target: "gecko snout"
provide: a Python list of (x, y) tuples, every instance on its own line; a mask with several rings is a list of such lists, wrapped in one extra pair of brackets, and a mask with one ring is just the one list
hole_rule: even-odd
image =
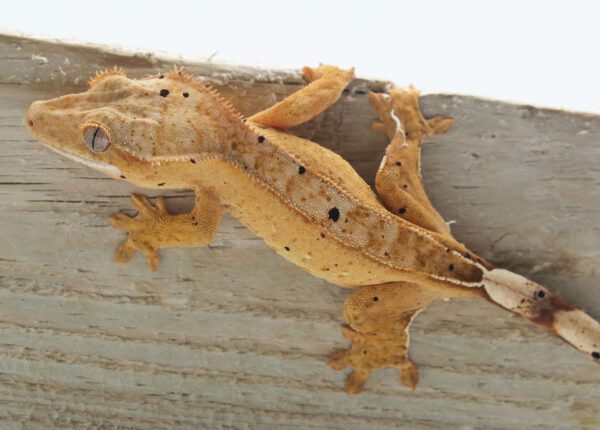
[(37, 116), (39, 115), (40, 109), (42, 102), (40, 101), (36, 101), (32, 103), (31, 104), (27, 110), (25, 117), (25, 123), (28, 128), (30, 131), (34, 128), (36, 121), (35, 121)]

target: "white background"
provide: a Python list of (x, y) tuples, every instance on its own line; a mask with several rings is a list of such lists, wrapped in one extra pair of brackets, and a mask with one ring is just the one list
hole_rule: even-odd
[(213, 57), (213, 61), (288, 68), (294, 68), (326, 62), (346, 67), (355, 66), (358, 75), (391, 80), (402, 86), (411, 83), (426, 92), (455, 92), (552, 107), (600, 113), (600, 3), (593, 1), (442, 1), (308, 1), (232, 1), (214, 0), (209, 2), (98, 0), (93, 2), (75, 1), (37, 1), (16, 0), (4, 2), (0, 15), (0, 31), (109, 45), (125, 48), (201, 58)]

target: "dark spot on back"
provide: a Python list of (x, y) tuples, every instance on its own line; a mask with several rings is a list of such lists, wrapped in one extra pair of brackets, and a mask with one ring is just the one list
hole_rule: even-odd
[(161, 89), (160, 93), (158, 94), (163, 97), (167, 97), (169, 94), (169, 90), (165, 89)]
[(320, 233), (321, 238), (325, 238), (326, 237), (325, 233)]
[(290, 247), (286, 246), (283, 248), (287, 251), (290, 251)]
[(190, 159), (190, 162), (194, 164), (196, 163), (195, 159)]
[(398, 161), (394, 164), (399, 167), (401, 166), (401, 162), (399, 161)]
[(165, 185), (164, 181), (163, 183), (159, 183), (156, 185), (160, 186), (164, 186)]
[(159, 79), (163, 79), (164, 77), (165, 76), (161, 74), (159, 77)]
[(375, 302), (379, 301), (379, 297), (378, 296), (374, 296), (373, 299), (374, 303)]
[(303, 166), (299, 166), (298, 171), (298, 173), (302, 175), (303, 174), (306, 172), (306, 168)]
[(262, 136), (258, 136), (258, 141), (259, 143), (263, 143), (265, 141), (265, 137), (261, 135)]
[(448, 266), (448, 270), (450, 271), (453, 271), (454, 270), (454, 266), (455, 265), (451, 264)]
[(338, 208), (337, 207), (333, 207), (335, 208), (330, 209), (328, 213), (329, 217), (332, 221), (336, 222), (338, 221), (340, 216), (340, 212)]

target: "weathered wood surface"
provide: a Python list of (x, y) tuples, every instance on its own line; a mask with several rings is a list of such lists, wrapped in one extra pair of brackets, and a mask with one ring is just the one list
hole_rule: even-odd
[[(216, 242), (208, 248), (166, 250), (159, 271), (151, 274), (140, 256), (124, 267), (111, 263), (113, 250), (124, 235), (108, 226), (107, 216), (131, 205), (128, 195), (136, 189), (55, 155), (32, 140), (21, 123), (24, 110), (30, 101), (84, 89), (87, 78), (97, 69), (119, 65), (135, 77), (155, 72), (183, 62), (2, 36), (0, 44), (0, 421), (1, 429), (100, 428), (164, 428), (450, 429), (600, 429), (600, 368), (570, 347), (507, 312), (480, 301), (456, 301), (435, 304), (418, 318), (412, 329), (412, 358), (420, 365), (421, 383), (413, 393), (400, 386), (394, 370), (380, 370), (371, 378), (363, 395), (350, 397), (343, 392), (344, 373), (334, 373), (325, 364), (330, 352), (348, 346), (339, 331), (342, 303), (349, 292), (312, 277), (278, 257), (230, 216), (223, 220)], [(429, 95), (421, 100), (426, 113), (452, 115), (458, 123), (451, 133), (425, 145), (423, 174), (434, 204), (452, 221), (456, 236), (489, 260), (532, 277), (600, 319), (600, 118), (454, 95)], [(368, 130), (373, 117), (364, 92), (384, 90), (384, 83), (358, 81), (337, 105), (301, 129), (301, 133), (344, 155), (366, 179), (372, 180), (384, 148), (384, 138)], [(246, 114), (265, 107), (303, 84), (296, 73), (206, 64), (186, 64), (188, 71), (217, 80), (224, 93)], [(182, 211), (190, 207), (190, 192), (169, 193), (169, 208)]]

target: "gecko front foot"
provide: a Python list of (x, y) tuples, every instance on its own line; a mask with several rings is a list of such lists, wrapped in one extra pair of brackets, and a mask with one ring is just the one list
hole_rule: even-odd
[(115, 262), (122, 263), (131, 260), (136, 251), (140, 251), (145, 255), (151, 270), (155, 270), (159, 262), (158, 249), (169, 247), (183, 247), (206, 246), (214, 240), (221, 215), (221, 205), (217, 197), (212, 192), (202, 189), (196, 189), (196, 203), (191, 213), (177, 215), (173, 215), (168, 212), (164, 197), (157, 197), (156, 206), (152, 205), (145, 196), (133, 194), (132, 199), (134, 206), (140, 211), (135, 217), (131, 217), (121, 212), (110, 217), (111, 224), (116, 228), (129, 231), (128, 239), (117, 247), (115, 255)]
[(361, 392), (371, 372), (377, 368), (388, 367), (393, 367), (398, 370), (402, 384), (414, 390), (418, 382), (419, 378), (417, 369), (407, 356), (407, 336), (403, 334), (397, 335), (387, 332), (359, 333), (347, 325), (342, 325), (342, 332), (345, 337), (352, 341), (352, 345), (348, 350), (335, 352), (330, 358), (328, 365), (335, 370), (342, 370), (348, 367), (353, 367), (353, 372), (346, 378), (346, 389), (349, 394), (355, 394)]
[(155, 206), (151, 204), (147, 197), (142, 195), (132, 194), (131, 198), (134, 205), (139, 211), (136, 216), (131, 217), (122, 212), (112, 215), (109, 219), (114, 228), (125, 230), (129, 232), (128, 239), (118, 245), (116, 249), (114, 261), (118, 263), (124, 263), (130, 261), (134, 255), (136, 251), (140, 251), (145, 255), (150, 268), (153, 272), (159, 264), (158, 250), (160, 247), (160, 224), (167, 217), (171, 217), (166, 208), (164, 197), (157, 197)]
[(326, 75), (336, 76), (343, 77), (347, 80), (351, 80), (354, 79), (354, 68), (347, 70), (343, 70), (337, 67), (323, 64), (321, 64), (315, 68), (307, 66), (302, 68), (302, 75), (308, 82), (312, 82), (318, 79), (322, 78)]

